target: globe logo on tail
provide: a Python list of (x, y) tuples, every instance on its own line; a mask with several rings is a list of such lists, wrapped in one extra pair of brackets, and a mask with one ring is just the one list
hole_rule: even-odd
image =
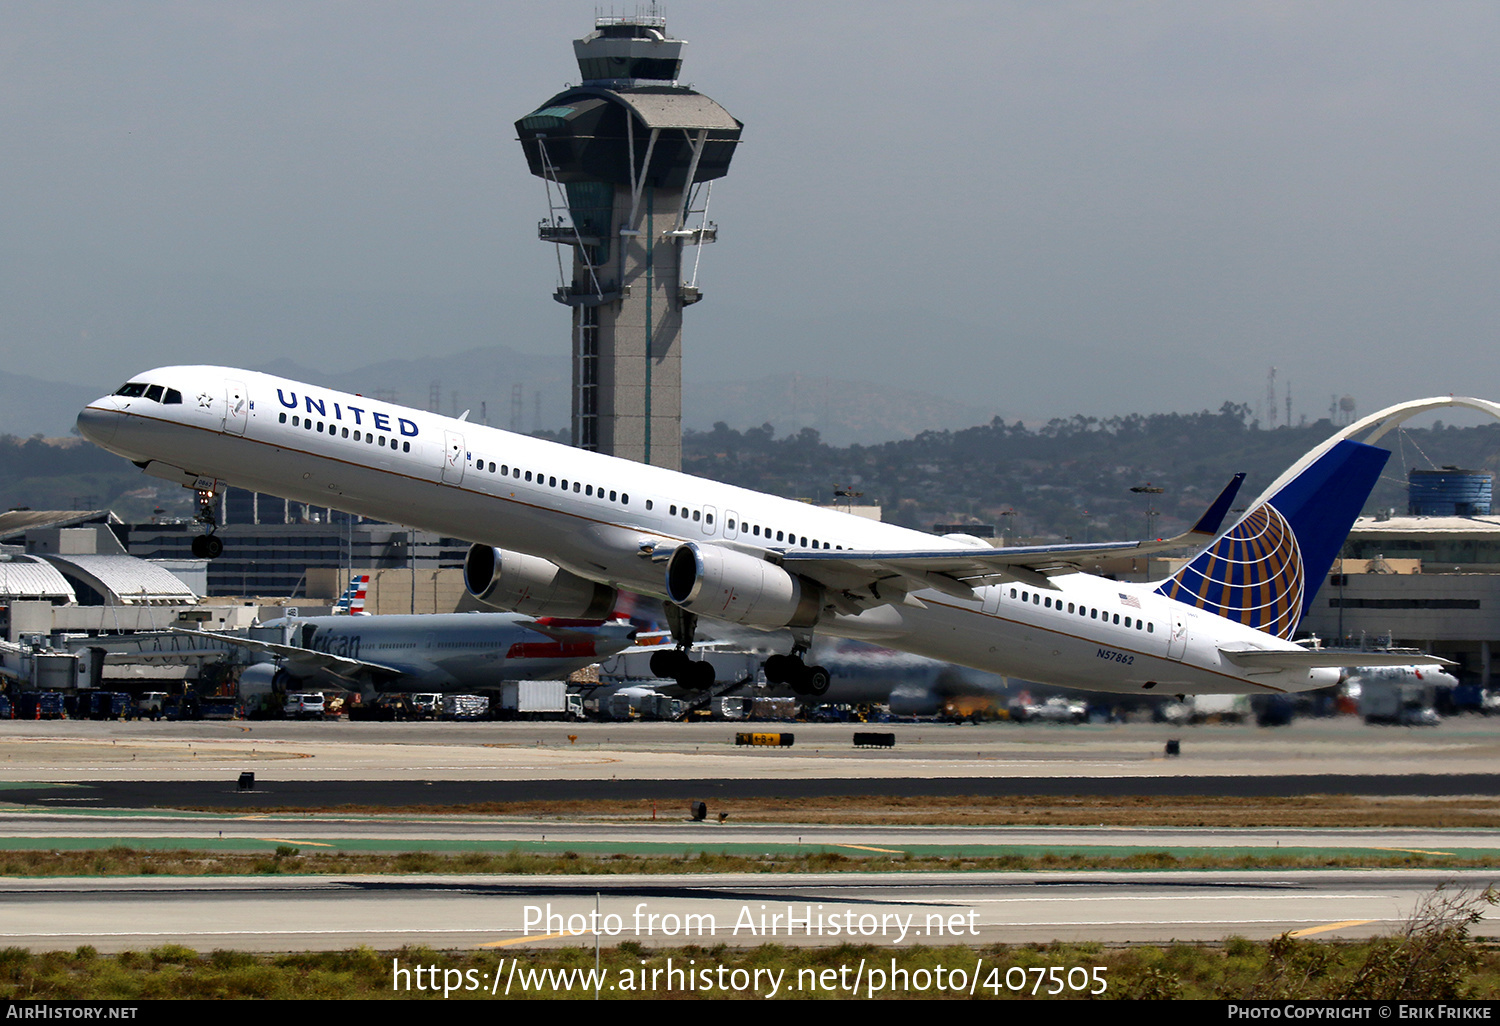
[(1282, 638), (1291, 638), (1300, 618), (1304, 595), (1305, 581), (1302, 556), (1290, 523), (1268, 502), (1256, 508), (1237, 525), (1156, 590), (1160, 594)]

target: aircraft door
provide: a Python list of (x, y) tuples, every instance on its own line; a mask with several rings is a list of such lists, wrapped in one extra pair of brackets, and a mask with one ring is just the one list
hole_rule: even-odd
[(715, 533), (717, 529), (717, 525), (716, 520), (717, 512), (715, 508), (711, 506), (704, 506), (702, 510), (703, 518), (701, 522), (702, 530), (705, 535), (711, 535)]
[(463, 478), (466, 459), (463, 436), (456, 431), (444, 430), (445, 439), (444, 460), (442, 471), (442, 482), (450, 484), (460, 484)]
[(1185, 623), (1180, 617), (1173, 615), (1168, 644), (1168, 657), (1174, 660), (1181, 661), (1184, 657), (1186, 652), (1188, 631)]
[(249, 402), (247, 390), (242, 382), (226, 379), (226, 404), (223, 428), (225, 432), (243, 436), (248, 422)]
[(739, 531), (739, 515), (734, 510), (726, 510), (724, 515), (726, 519), (725, 525), (724, 536), (727, 539), (733, 539), (738, 537)]
[(1003, 587), (999, 585), (990, 585), (983, 590), (982, 612), (985, 614), (994, 615), (998, 613)]

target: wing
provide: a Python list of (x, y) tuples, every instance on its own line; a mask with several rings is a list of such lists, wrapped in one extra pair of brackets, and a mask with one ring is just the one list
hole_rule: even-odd
[(106, 662), (186, 662), (190, 660), (222, 658), (230, 647), (220, 635), (208, 632), (189, 631), (176, 628), (164, 631), (138, 632), (126, 635), (82, 639), (72, 645), (74, 651), (84, 647), (104, 650)]
[(866, 594), (878, 601), (901, 599), (907, 591), (929, 588), (957, 598), (973, 598), (975, 587), (1013, 580), (1041, 588), (1053, 588), (1048, 577), (1075, 572), (1100, 559), (1123, 556), (1137, 556), (1204, 544), (1216, 537), (1245, 475), (1239, 474), (1233, 478), (1191, 530), (1172, 538), (1147, 541), (1068, 544), (995, 548), (980, 542), (971, 547), (900, 551), (792, 551), (779, 554), (779, 561), (789, 570), (821, 581), (832, 593), (847, 595), (854, 605), (867, 604)]
[[(355, 684), (367, 681), (374, 683), (392, 680), (406, 675), (404, 671), (387, 665), (333, 655), (305, 648), (228, 635), (211, 635), (220, 644), (267, 653), (292, 664), (312, 670), (322, 670)], [(207, 633), (176, 628), (175, 633), (191, 636)]]

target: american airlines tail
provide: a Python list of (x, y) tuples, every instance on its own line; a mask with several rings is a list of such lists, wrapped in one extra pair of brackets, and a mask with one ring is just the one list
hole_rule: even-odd
[(334, 606), (333, 613), (337, 615), (365, 615), (365, 605), (369, 575), (356, 575), (351, 580), (349, 586)]
[(1261, 501), (1188, 564), (1155, 588), (1157, 593), (1289, 640), (1337, 555), (1391, 453), (1384, 449), (1342, 439)]

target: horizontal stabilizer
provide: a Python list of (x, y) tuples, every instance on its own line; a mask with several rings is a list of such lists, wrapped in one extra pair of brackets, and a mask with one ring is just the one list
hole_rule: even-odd
[(1254, 670), (1298, 670), (1324, 668), (1411, 666), (1443, 666), (1454, 665), (1450, 660), (1423, 654), (1309, 649), (1275, 649), (1239, 648), (1224, 646), (1219, 651), (1224, 658), (1235, 665)]

